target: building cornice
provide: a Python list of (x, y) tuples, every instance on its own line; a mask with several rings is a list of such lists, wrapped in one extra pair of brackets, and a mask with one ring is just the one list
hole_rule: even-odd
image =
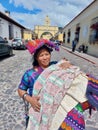
[(65, 28), (71, 23), (78, 17), (88, 8), (94, 3), (98, 0), (93, 0), (95, 1), (91, 2), (91, 4), (90, 4), (83, 10), (75, 17), (66, 25), (65, 25), (63, 29)]
[(5, 14), (0, 11), (0, 17), (16, 25), (24, 29), (26, 28), (20, 24)]

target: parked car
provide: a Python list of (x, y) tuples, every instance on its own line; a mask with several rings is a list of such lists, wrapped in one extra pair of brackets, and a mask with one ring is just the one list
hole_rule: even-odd
[(13, 39), (11, 44), (13, 49), (26, 49), (25, 42), (20, 38), (16, 38), (14, 39)]
[(11, 56), (13, 55), (13, 51), (12, 47), (8, 44), (8, 41), (7, 41), (0, 36), (0, 56), (8, 55)]

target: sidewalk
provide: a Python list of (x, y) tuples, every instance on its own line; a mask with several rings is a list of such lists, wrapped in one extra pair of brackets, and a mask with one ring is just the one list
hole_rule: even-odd
[(71, 49), (66, 47), (62, 46), (62, 48), (69, 52), (70, 53), (71, 53), (84, 59), (90, 62), (96, 66), (98, 66), (98, 58), (95, 57), (82, 52), (81, 53), (77, 51), (73, 52), (72, 51)]

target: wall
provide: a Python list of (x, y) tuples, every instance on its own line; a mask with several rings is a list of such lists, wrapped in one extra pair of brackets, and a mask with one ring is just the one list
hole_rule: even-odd
[(11, 25), (13, 29), (12, 28), (13, 32), (12, 31), (13, 34), (13, 38), (19, 37), (20, 39), (22, 37), (21, 28), (22, 27), (17, 26), (12, 23), (11, 23), (8, 21), (4, 19), (0, 18), (1, 19), (0, 24), (0, 36), (4, 38), (5, 36), (9, 41), (12, 39), (9, 39), (9, 25)]
[(13, 25), (13, 32), (14, 38), (22, 38), (21, 32), (21, 28), (15, 25)]
[(3, 19), (1, 19), (0, 30), (0, 36), (4, 38), (5, 36), (8, 40), (9, 38), (9, 34), (8, 31), (9, 33), (8, 28), (8, 21), (7, 21)]
[[(91, 23), (93, 18), (98, 17), (98, 0), (97, 0), (93, 3), (76, 17), (76, 18), (71, 21), (73, 22), (71, 22), (67, 25), (65, 26), (63, 30), (63, 35), (65, 31), (66, 35), (65, 40), (65, 44), (64, 45), (71, 48), (72, 46), (72, 40), (74, 39), (75, 35), (76, 26), (79, 22), (80, 30), (79, 37), (79, 41), (77, 47), (78, 48), (82, 43), (88, 46), (88, 53), (92, 55), (98, 56), (98, 41), (94, 44), (90, 44), (89, 41), (89, 39), (91, 28), (90, 29)], [(70, 41), (69, 43), (67, 42), (68, 34), (67, 36), (68, 30), (69, 28), (71, 31)]]
[(24, 36), (24, 40), (31, 40), (33, 35), (31, 31), (26, 31), (25, 29), (24, 33), (23, 38)]

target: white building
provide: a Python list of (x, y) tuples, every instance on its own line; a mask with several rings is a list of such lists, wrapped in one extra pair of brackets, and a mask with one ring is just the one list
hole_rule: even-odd
[(81, 12), (71, 21), (63, 28), (63, 38), (64, 46), (71, 48), (72, 48), (72, 40), (77, 39), (78, 43), (77, 46), (77, 50), (78, 48), (81, 44), (83, 44), (88, 47), (88, 49), (87, 53), (98, 57), (98, 0), (95, 0)]
[(4, 38), (5, 37), (9, 40), (10, 40), (17, 37), (19, 38), (23, 38), (23, 30), (26, 28), (15, 21), (11, 18), (10, 17), (10, 12), (6, 11), (6, 13), (4, 13), (0, 12), (0, 36)]

